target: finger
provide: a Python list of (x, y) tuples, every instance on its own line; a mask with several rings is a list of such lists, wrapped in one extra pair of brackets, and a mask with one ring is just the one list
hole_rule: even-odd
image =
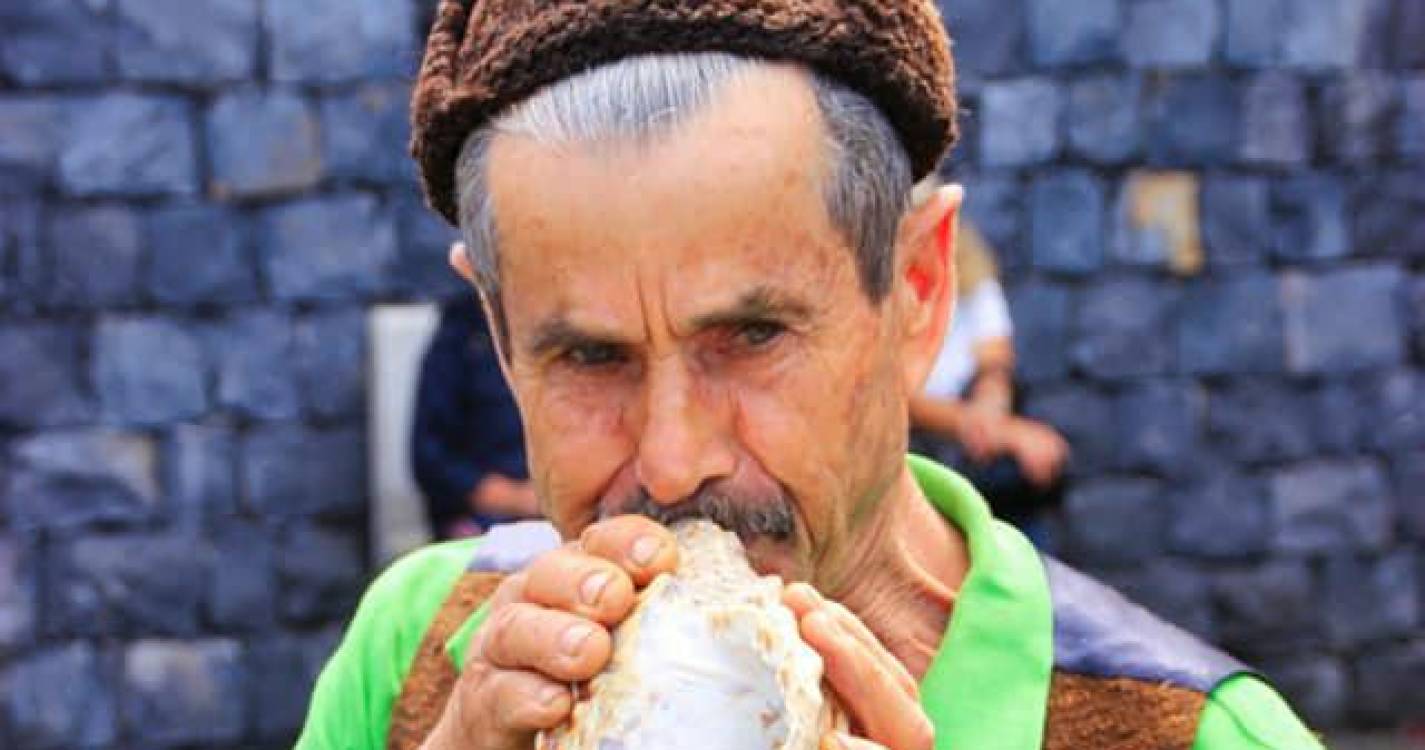
[(833, 619), (842, 632), (852, 638), (864, 649), (866, 654), (875, 659), (879, 666), (895, 678), (897, 685), (912, 698), (918, 699), (919, 693), (918, 685), (903, 664), (891, 654), (862, 621), (840, 603), (828, 600), (823, 608)]
[(564, 547), (540, 556), (526, 570), (527, 577), (523, 593), (525, 601), (573, 613), (606, 625), (617, 624), (628, 614), (635, 602), (633, 581), (625, 571), (610, 561), (581, 552), (571, 547)]
[(609, 632), (597, 623), (569, 613), (517, 601), (495, 611), (481, 631), (479, 654), (486, 662), (498, 668), (534, 670), (561, 682), (589, 680), (604, 667), (611, 654), (611, 638)]
[(897, 750), (928, 750), (933, 744), (933, 730), (915, 698), (903, 688), (899, 677), (878, 663), (855, 638), (844, 632), (824, 609), (817, 609), (803, 619), (803, 636), (824, 659), (828, 682), (868, 737)]
[(555, 727), (568, 717), (573, 705), (573, 699), (569, 688), (533, 671), (493, 671), (480, 685), (477, 705), (483, 709), (483, 725), (489, 727), (495, 732), (508, 735), (523, 735)]
[(644, 586), (660, 573), (673, 571), (677, 567), (678, 557), (676, 543), (672, 534), (668, 529), (643, 516), (627, 515), (608, 519), (587, 527), (579, 539), (584, 552), (610, 560), (624, 569), (638, 587)]

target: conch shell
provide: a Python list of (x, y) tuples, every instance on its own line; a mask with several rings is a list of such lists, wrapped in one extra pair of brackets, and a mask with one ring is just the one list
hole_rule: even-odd
[(613, 632), (614, 650), (609, 667), (586, 686), (567, 724), (541, 735), (536, 745), (541, 750), (815, 750), (836, 718), (832, 701), (822, 691), (823, 664), (819, 656), (801, 640), (794, 614), (781, 603), (782, 580), (774, 576), (760, 577), (751, 569), (737, 536), (701, 519), (674, 528), (681, 552), (678, 571), (658, 577), (641, 594), (633, 613)]

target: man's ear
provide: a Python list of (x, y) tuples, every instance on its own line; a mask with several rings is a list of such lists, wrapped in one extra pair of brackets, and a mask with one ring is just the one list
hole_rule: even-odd
[(510, 376), (508, 356), (509, 345), (506, 322), (497, 300), (492, 300), (484, 287), (477, 283), (475, 274), (470, 262), (466, 246), (463, 242), (456, 242), (451, 245), (448, 261), (452, 269), (475, 289), (480, 300), (490, 339), (495, 347), (499, 364), (507, 383), (513, 388), (513, 382)]
[(958, 218), (965, 190), (959, 185), (948, 185), (939, 188), (910, 211), (902, 223), (899, 239), (898, 270), (895, 286), (901, 309), (902, 343), (902, 363), (905, 386), (908, 394), (918, 393), (932, 369), (950, 322), (956, 295), (956, 281), (954, 261)]

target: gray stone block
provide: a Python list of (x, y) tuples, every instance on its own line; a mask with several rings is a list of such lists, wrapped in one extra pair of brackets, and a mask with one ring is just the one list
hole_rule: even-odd
[(364, 414), (366, 397), (366, 359), (367, 353), (365, 316), (360, 309), (340, 309), (315, 312), (301, 317), (295, 324), (295, 365), (302, 401), (308, 414), (327, 420), (352, 420)]
[(24, 194), (38, 192), (52, 183), (56, 169), (58, 156), (64, 145), (64, 132), (69, 117), (65, 99), (55, 96), (20, 94), (7, 94), (0, 97), (0, 132), (5, 135), (0, 140), (0, 194)]
[(245, 727), (245, 702), (240, 698), (246, 690), (247, 677), (239, 644), (234, 641), (213, 639), (190, 642), (155, 640), (139, 641), (129, 646), (124, 656), (122, 714), (126, 730), (146, 747), (201, 744), (210, 746), (240, 739)]
[(1309, 262), (1338, 259), (1350, 253), (1349, 229), (1346, 216), (1347, 204), (1345, 188), (1341, 181), (1322, 174), (1299, 174), (1275, 184), (1273, 194), (1277, 219), (1274, 252), (1278, 257), (1291, 262)]
[(9, 670), (9, 688), (5, 701), (12, 737), (18, 748), (41, 750), (67, 750), (71, 748), (93, 748), (109, 746), (118, 739), (115, 692), (105, 678), (101, 660), (91, 645), (79, 643), (47, 647), (13, 663)]
[(1284, 359), (1282, 343), (1283, 320), (1279, 304), (1279, 284), (1272, 276), (1262, 273), (1251, 273), (1219, 281), (1213, 280), (1189, 284), (1184, 290), (1177, 332), (1178, 357), (1183, 371), (1196, 374), (1257, 373), (1281, 371)]
[(0, 391), (0, 427), (23, 428), (63, 426), (91, 420), (96, 412), (94, 401), (82, 381), (82, 332), (73, 325), (58, 323), (17, 323), (0, 325), (0, 381), (6, 384)]
[(1212, 166), (1228, 162), (1236, 151), (1240, 117), (1237, 95), (1230, 81), (1222, 77), (1198, 75), (1179, 75), (1150, 80), (1145, 119), (1145, 142), (1150, 164), (1167, 166)]
[(7, 3), (0, 10), (0, 72), (22, 85), (33, 86), (102, 82), (110, 77), (114, 38), (108, 18), (112, 0), (50, 0), (46, 2), (23, 2)]
[(1322, 606), (1327, 634), (1332, 645), (1341, 649), (1349, 649), (1389, 639), (1413, 634), (1420, 620), (1419, 586), (1414, 555), (1409, 550), (1400, 550), (1379, 558), (1339, 555), (1328, 558), (1325, 568), (1325, 589)]
[(159, 536), (146, 534), (118, 536), (88, 536), (57, 546), (51, 563), (50, 598), (47, 614), (47, 633), (63, 636), (164, 635), (190, 636), (196, 634), (208, 561), (206, 551), (197, 538), (187, 535)]
[(65, 308), (102, 308), (134, 305), (140, 298), (140, 279), (144, 252), (141, 224), (137, 215), (126, 207), (104, 206), (93, 208), (69, 207), (51, 212), (47, 229), (50, 260), (50, 271), (46, 296), (51, 306)]
[(1033, 60), (1041, 66), (1055, 66), (1109, 62), (1117, 57), (1119, 50), (1119, 34), (1123, 21), (1120, 0), (1088, 0), (1070, 5), (1052, 0), (1028, 0), (1028, 20)]
[(1051, 80), (1040, 78), (1025, 78), (987, 84), (981, 93), (981, 109), (980, 154), (982, 163), (988, 167), (1021, 167), (1042, 164), (1054, 158), (1060, 148), (1060, 127), (1062, 100), (1059, 88)]
[(1285, 5), (1290, 0), (1226, 0), (1224, 57), (1228, 63), (1239, 66), (1256, 68), (1269, 66), (1277, 62), (1283, 21), (1286, 13)]
[(1312, 126), (1304, 86), (1296, 77), (1278, 72), (1266, 72), (1251, 78), (1243, 88), (1240, 155), (1243, 161), (1253, 165), (1290, 169), (1300, 168), (1309, 162), (1312, 152)]
[(314, 186), (321, 178), (323, 168), (318, 118), (306, 101), (292, 92), (248, 89), (224, 95), (213, 104), (207, 115), (207, 140), (212, 162), (211, 192), (220, 197), (253, 198), (299, 191)]
[(200, 342), (191, 330), (170, 320), (149, 317), (108, 319), (101, 322), (95, 336), (93, 360), (93, 377), (104, 412), (111, 420), (126, 424), (148, 425), (193, 418), (205, 412), (208, 406), (206, 387), (206, 366)]
[(1399, 103), (1399, 91), (1395, 81), (1382, 72), (1362, 71), (1329, 83), (1323, 91), (1319, 108), (1322, 138), (1327, 153), (1340, 163), (1355, 165), (1368, 165), (1378, 162), (1391, 152)]
[(235, 519), (226, 519), (214, 533), (214, 561), (207, 601), (207, 612), (211, 622), (223, 629), (244, 631), (261, 629), (271, 625), (275, 618), (277, 595), (273, 537), (272, 531), (258, 523)]
[[(1074, 155), (1092, 162), (1104, 164), (1120, 164), (1134, 157), (1141, 147), (1142, 137), (1139, 103), (1142, 97), (1142, 87), (1140, 78), (1100, 75), (1076, 81), (1069, 85), (1067, 102), (1068, 150)], [(1060, 3), (1054, 3), (1055, 7), (1070, 7)]]
[(1398, 269), (1387, 267), (1359, 267), (1313, 276), (1296, 273), (1286, 273), (1281, 283), (1288, 371), (1304, 374), (1337, 374), (1394, 365), (1403, 358), (1404, 333), (1399, 302), (1403, 281)]
[(1425, 361), (1425, 273), (1414, 276), (1407, 286), (1406, 295), (1405, 313), (1412, 330), (1414, 356), (1417, 361)]
[(1170, 339), (1162, 334), (1172, 328), (1176, 299), (1172, 287), (1140, 279), (1116, 279), (1097, 283), (1080, 294), (1070, 354), (1071, 361), (1078, 370), (1098, 379), (1118, 379), (1164, 374), (1172, 367), (1175, 357)]
[(1172, 494), (1169, 514), (1168, 547), (1173, 552), (1194, 558), (1217, 560), (1245, 559), (1255, 557), (1267, 551), (1270, 532), (1270, 518), (1266, 488), (1260, 480), (1226, 469), (1203, 473), (1200, 480), (1185, 485)]
[[(985, 78), (1013, 74), (1023, 67), (1026, 26), (1024, 0), (937, 0), (937, 4), (948, 28), (956, 38), (954, 55), (958, 71), (972, 88), (977, 88)], [(973, 30), (973, 33), (961, 33), (960, 29)]]
[(1425, 714), (1425, 641), (1417, 637), (1407, 642), (1363, 650), (1357, 658), (1351, 704), (1353, 721), (1370, 726), (1398, 726)]
[(1211, 583), (1208, 576), (1195, 567), (1169, 558), (1161, 558), (1142, 567), (1106, 572), (1102, 578), (1134, 602), (1142, 605), (1163, 619), (1209, 641), (1215, 637), (1215, 618), (1212, 610)]
[(1371, 430), (1371, 400), (1353, 384), (1346, 382), (1325, 382), (1312, 396), (1312, 428), (1313, 440), (1318, 452), (1330, 455), (1349, 455), (1357, 452)]
[(1127, 5), (1127, 19), (1123, 39), (1124, 55), (1132, 66), (1146, 68), (1176, 68), (1203, 67), (1211, 61), (1217, 45), (1221, 22), (1217, 3), (1194, 0), (1135, 0)]
[(1099, 479), (1074, 484), (1065, 499), (1065, 555), (1068, 560), (1095, 566), (1131, 565), (1148, 561), (1161, 554), (1165, 519), (1162, 485), (1157, 482), (1141, 479)]
[(1359, 255), (1408, 259), (1425, 259), (1425, 169), (1410, 171), (1376, 171), (1355, 180), (1351, 205), (1351, 240), (1354, 252)]
[(994, 250), (1002, 270), (1007, 272), (1021, 270), (1029, 265), (1029, 252), (1026, 229), (1026, 190), (1021, 181), (1009, 174), (988, 173), (974, 175), (972, 186), (967, 186), (963, 217), (981, 233)]
[(423, 198), (415, 193), (401, 195), (394, 204), (398, 235), (398, 256), (389, 276), (392, 288), (409, 297), (426, 300), (438, 300), (470, 291), (470, 286), (449, 267), (448, 258), (451, 243), (458, 238), (458, 232), (425, 205)]
[(1314, 71), (1348, 67), (1359, 61), (1363, 45), (1368, 42), (1364, 37), (1368, 16), (1369, 4), (1360, 0), (1285, 0), (1281, 31), (1280, 62), (1289, 67)]
[(1425, 39), (1425, 8), (1420, 3), (1407, 1), (1397, 3), (1397, 13), (1393, 19), (1394, 59), (1395, 64), (1400, 67), (1420, 68), (1425, 67), (1425, 46), (1420, 43), (1420, 39)]
[(354, 90), (322, 98), (321, 106), (323, 153), (328, 173), (335, 178), (383, 184), (408, 183), (416, 178), (415, 162), (408, 156), (410, 87), (404, 83), (366, 85)]
[(1212, 444), (1226, 456), (1241, 464), (1250, 465), (1296, 460), (1308, 457), (1314, 450), (1312, 415), (1306, 397), (1290, 386), (1279, 382), (1246, 379), (1236, 381), (1213, 392), (1209, 401), (1208, 430)]
[(1074, 476), (1091, 476), (1106, 470), (1114, 460), (1115, 450), (1114, 434), (1104, 426), (1112, 423), (1112, 403), (1108, 397), (1096, 391), (1077, 385), (1064, 385), (1048, 390), (1030, 389), (1027, 393), (1024, 411), (1026, 415), (1052, 425), (1061, 432), (1072, 447), (1072, 456), (1067, 470)]
[(1425, 445), (1425, 377), (1417, 370), (1403, 369), (1382, 374), (1372, 381), (1367, 391), (1371, 396), (1368, 437), (1370, 446), (1383, 451), (1404, 450)]
[(289, 738), (301, 728), (314, 682), (327, 658), (337, 644), (338, 633), (334, 629), (312, 635), (298, 636), (282, 635), (253, 643), (248, 653), (258, 736), (266, 738)]
[(117, 42), (117, 62), (120, 73), (127, 79), (176, 83), (216, 83), (247, 78), (255, 75), (258, 49), (258, 3), (254, 0), (116, 0)]
[(1296, 465), (1273, 472), (1270, 478), (1274, 528), (1273, 548), (1279, 552), (1298, 553), (1382, 550), (1391, 542), (1394, 519), (1386, 479), (1379, 467), (1371, 461), (1322, 461)]
[(369, 196), (349, 195), (299, 201), (265, 211), (261, 218), (261, 264), (272, 294), (279, 299), (336, 300), (365, 297), (381, 289), (396, 253), (394, 224), (386, 211)]
[(169, 305), (229, 304), (256, 300), (258, 294), (256, 265), (252, 255), (246, 224), (240, 215), (221, 207), (202, 205), (183, 205), (158, 209), (149, 214), (146, 221), (149, 261), (145, 277), (147, 291), (158, 302)]
[(1032, 259), (1034, 267), (1065, 274), (1087, 274), (1096, 270), (1102, 265), (1106, 223), (1104, 189), (1099, 179), (1085, 171), (1059, 171), (1044, 174), (1037, 178), (1031, 188)]
[(10, 443), (10, 466), (0, 481), (6, 487), (11, 521), (14, 528), (66, 530), (97, 524), (138, 523), (154, 517), (159, 499), (157, 452), (150, 438), (143, 435), (102, 430), (42, 432)]
[(33, 561), (33, 553), (22, 537), (0, 534), (0, 659), (7, 658), (29, 644), (35, 636), (38, 605), (37, 571)]
[(279, 608), (285, 620), (302, 623), (329, 621), (348, 616), (359, 598), (363, 581), (364, 559), (360, 541), (348, 533), (301, 524), (289, 530), (283, 537), (278, 552), (277, 565), (281, 589)]
[(1194, 384), (1183, 382), (1150, 381), (1127, 390), (1116, 399), (1114, 410), (1114, 430), (1118, 440), (1117, 463), (1119, 468), (1131, 471), (1149, 472), (1160, 476), (1177, 477), (1192, 473), (1194, 469), (1189, 459), (1196, 453), (1201, 434), (1204, 405), (1203, 395)]
[[(1400, 157), (1417, 162), (1425, 161), (1425, 76), (1416, 76), (1405, 79), (1401, 86), (1401, 103), (1395, 133), (1395, 150)], [(1425, 20), (1425, 12), (1420, 12), (1421, 17)], [(1421, 28), (1425, 28), (1424, 20)]]
[(41, 232), (38, 206), (23, 199), (12, 200), (0, 199), (0, 311), (8, 310), (19, 313), (32, 312), (39, 308), (44, 298), (48, 281), (47, 253), (41, 251)]
[(263, 22), (268, 42), (268, 69), (273, 79), (284, 82), (329, 83), (368, 78), (393, 78), (414, 75), (419, 61), (412, 4), (382, 0), (309, 0), (302, 3), (275, 2), (263, 4)]
[(241, 447), (241, 471), (243, 495), (253, 508), (265, 517), (301, 517), (318, 515), (348, 518), (355, 517), (365, 509), (365, 448), (362, 436), (358, 431), (349, 429), (321, 431), (295, 426), (275, 426), (252, 431), (244, 436)]
[(216, 398), (218, 406), (250, 419), (263, 420), (289, 420), (299, 415), (301, 403), (296, 370), (293, 320), (286, 314), (265, 310), (234, 313), (204, 331), (204, 340), (216, 374)]
[(1202, 231), (1206, 249), (1208, 265), (1215, 268), (1225, 268), (1262, 263), (1272, 249), (1274, 228), (1270, 186), (1264, 178), (1212, 175), (1204, 180), (1202, 190)]
[(70, 194), (82, 196), (112, 195), (129, 197), (172, 194), (189, 195), (197, 192), (197, 171), (194, 142), (187, 103), (177, 97), (111, 93), (87, 102), (75, 102), (76, 112), (67, 131), (68, 136), (59, 161), (59, 179), (61, 187)]
[(218, 426), (196, 425), (179, 425), (170, 431), (164, 443), (164, 462), (165, 486), (171, 512), (190, 529), (201, 529), (209, 519), (231, 515), (238, 510), (237, 483), (236, 440), (229, 430)]
[(1267, 654), (1296, 651), (1320, 641), (1320, 592), (1314, 584), (1308, 566), (1300, 561), (1274, 560), (1256, 566), (1232, 570), (1219, 574), (1214, 584), (1214, 595), (1217, 605), (1219, 632), (1223, 644), (1231, 650), (1250, 659), (1258, 659)]
[(1062, 379), (1068, 371), (1065, 343), (1068, 337), (1068, 324), (1070, 313), (1070, 294), (1063, 286), (1047, 282), (1033, 281), (1009, 287), (1008, 299), (1015, 330), (1016, 377), (1030, 383)]
[(1260, 665), (1264, 674), (1311, 727), (1336, 727), (1342, 724), (1352, 689), (1349, 676), (1340, 659), (1329, 655), (1294, 655), (1276, 657), (1265, 661)]

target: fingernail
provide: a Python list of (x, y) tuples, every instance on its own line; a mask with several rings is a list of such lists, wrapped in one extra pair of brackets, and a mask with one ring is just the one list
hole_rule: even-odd
[(583, 645), (592, 634), (592, 626), (585, 624), (578, 624), (567, 629), (561, 637), (561, 647), (567, 655), (576, 656)]
[(580, 585), (580, 597), (585, 604), (592, 606), (597, 604), (611, 577), (607, 572), (600, 572), (589, 575)]
[(539, 695), (539, 700), (546, 705), (552, 705), (560, 701), (567, 691), (564, 687), (553, 685), (547, 685), (540, 690)]
[(642, 567), (646, 567), (653, 562), (662, 545), (660, 540), (652, 536), (643, 536), (636, 540), (631, 549), (631, 560)]

